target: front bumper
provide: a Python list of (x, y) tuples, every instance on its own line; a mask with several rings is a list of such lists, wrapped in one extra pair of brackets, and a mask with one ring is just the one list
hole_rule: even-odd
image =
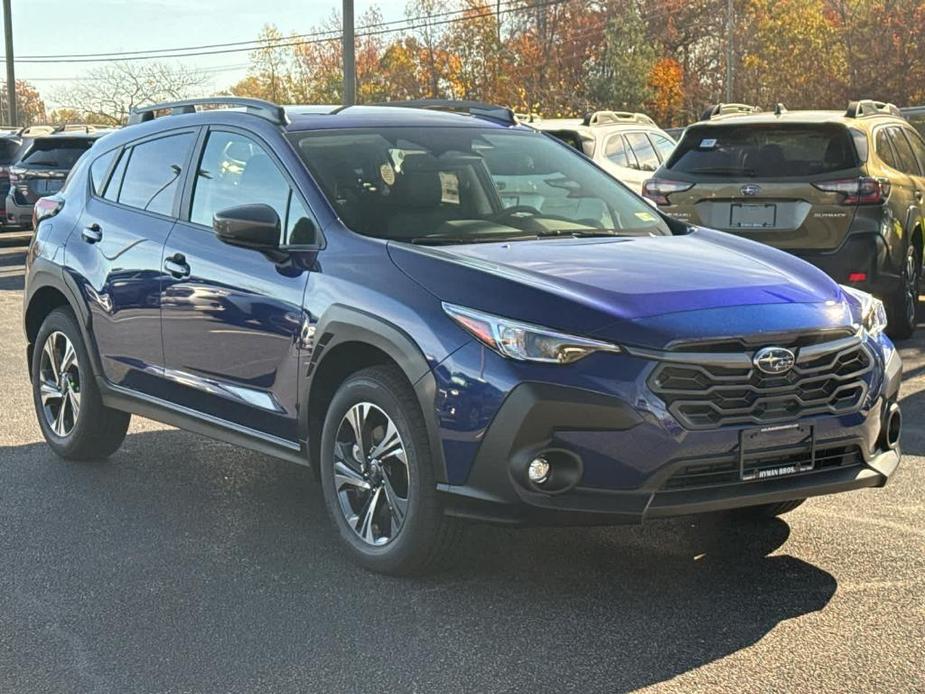
[[(571, 385), (530, 382), (520, 383), (511, 390), (481, 438), (466, 479), (440, 485), (448, 514), (487, 521), (531, 525), (601, 525), (642, 522), (647, 519), (715, 511), (778, 502), (884, 485), (900, 463), (901, 450), (885, 445), (883, 429), (887, 411), (896, 402), (901, 376), (900, 358), (885, 338), (881, 338), (882, 355), (868, 400), (860, 410), (846, 414), (796, 418), (798, 432), (811, 432), (811, 443), (788, 441), (752, 452), (771, 468), (794, 457), (795, 451), (811, 451), (811, 458), (793, 474), (752, 479), (745, 475), (746, 456), (742, 442), (744, 435), (761, 428), (754, 425), (727, 426), (697, 431), (686, 429), (653, 402), (644, 403), (639, 390), (634, 398), (591, 391)], [(560, 452), (578, 461), (577, 482), (553, 494), (529, 483), (526, 473), (530, 460), (549, 451)], [(689, 470), (715, 469), (710, 484), (679, 485)]]

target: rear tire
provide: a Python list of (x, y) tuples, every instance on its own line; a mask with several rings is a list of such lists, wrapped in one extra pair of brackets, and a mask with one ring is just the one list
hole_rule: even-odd
[(117, 450), (124, 439), (131, 418), (130, 414), (104, 406), (78, 325), (72, 312), (66, 308), (57, 308), (46, 317), (37, 334), (32, 362), (32, 381), (34, 405), (41, 430), (48, 444), (57, 455), (68, 460), (82, 460), (106, 458)]
[(804, 503), (807, 499), (797, 499), (788, 501), (741, 508), (733, 511), (733, 514), (740, 519), (756, 521), (773, 519), (796, 509)]
[(428, 436), (415, 393), (402, 372), (395, 366), (376, 366), (361, 370), (347, 378), (334, 395), (325, 417), (321, 441), (320, 468), (325, 503), (345, 549), (354, 561), (371, 571), (393, 575), (409, 575), (425, 573), (441, 565), (458, 539), (459, 522), (446, 516), (437, 491)]
[(888, 318), (888, 332), (891, 338), (898, 339), (905, 339), (912, 336), (916, 328), (919, 299), (921, 267), (921, 260), (917, 248), (910, 244), (907, 249), (902, 271), (900, 285), (894, 292), (887, 302)]

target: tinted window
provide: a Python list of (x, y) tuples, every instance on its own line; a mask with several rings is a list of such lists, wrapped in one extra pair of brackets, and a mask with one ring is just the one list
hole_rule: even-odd
[(20, 149), (20, 144), (18, 141), (11, 139), (0, 139), (0, 165), (8, 165), (16, 160), (17, 155)]
[(296, 195), (292, 194), (290, 200), (286, 230), (286, 243), (293, 245), (310, 245), (316, 243), (316, 226), (312, 217)]
[(724, 176), (765, 177), (796, 177), (827, 173), (856, 167), (858, 162), (852, 139), (846, 128), (836, 125), (752, 124), (746, 127), (730, 125), (694, 126), (688, 129), (668, 161), (668, 169), (685, 173)]
[(644, 133), (627, 133), (626, 139), (637, 160), (638, 168), (644, 171), (655, 171), (659, 165), (659, 161), (654, 148), (652, 144)]
[(464, 243), (480, 239), (520, 240), (539, 236), (608, 235), (668, 235), (668, 227), (652, 208), (583, 156), (539, 133), (471, 127), (438, 128), (385, 127), (293, 133), (290, 137), (338, 214), (350, 228), (369, 236), (427, 243)]
[(89, 139), (67, 138), (42, 138), (34, 141), (28, 152), (19, 163), (24, 166), (66, 169), (72, 168), (82, 154), (92, 146), (93, 140)]
[(674, 142), (664, 136), (653, 133), (649, 133), (648, 136), (657, 150), (660, 161), (664, 161), (669, 157), (675, 146)]
[(915, 154), (916, 154), (921, 169), (925, 174), (925, 142), (917, 132), (906, 130), (904, 130)]
[(887, 128), (880, 128), (876, 134), (876, 152), (883, 163), (895, 169), (899, 169), (899, 165), (897, 160), (891, 143), (891, 139)]
[(192, 222), (211, 227), (214, 213), (238, 205), (257, 203), (267, 204), (275, 209), (282, 223), (286, 218), (290, 187), (274, 162), (260, 145), (248, 138), (238, 134), (218, 131), (210, 133), (197, 174), (190, 217)]
[(118, 150), (113, 150), (100, 156), (94, 160), (90, 167), (90, 180), (92, 189), (94, 193), (99, 194), (102, 192), (105, 181), (105, 176), (114, 160)]
[(918, 164), (908, 141), (900, 128), (891, 128), (890, 133), (898, 161), (900, 170), (908, 174), (915, 175), (920, 175)]
[(625, 167), (629, 167), (630, 165), (623, 139), (621, 135), (616, 135), (610, 137), (607, 141), (604, 153), (607, 158), (613, 163), (619, 166)]
[(141, 209), (166, 215), (172, 214), (174, 201), (194, 137), (190, 132), (152, 140), (133, 147), (128, 162), (118, 199), (120, 203)]
[(131, 155), (131, 148), (126, 148), (122, 153), (118, 163), (106, 186), (103, 197), (108, 200), (115, 201), (118, 199), (126, 167)]

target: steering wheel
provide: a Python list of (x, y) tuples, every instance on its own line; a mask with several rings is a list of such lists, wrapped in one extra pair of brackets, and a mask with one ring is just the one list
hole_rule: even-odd
[(492, 220), (496, 221), (505, 220), (517, 214), (527, 214), (531, 216), (541, 216), (542, 212), (536, 208), (526, 205), (518, 205), (506, 208), (501, 212), (493, 216)]

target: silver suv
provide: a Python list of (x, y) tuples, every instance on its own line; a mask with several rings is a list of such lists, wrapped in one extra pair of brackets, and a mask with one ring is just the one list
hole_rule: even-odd
[(532, 115), (523, 121), (533, 128), (547, 132), (561, 139), (593, 159), (599, 165), (636, 192), (641, 193), (643, 183), (673, 151), (676, 142), (646, 114), (615, 111), (597, 111), (581, 119), (543, 119)]

